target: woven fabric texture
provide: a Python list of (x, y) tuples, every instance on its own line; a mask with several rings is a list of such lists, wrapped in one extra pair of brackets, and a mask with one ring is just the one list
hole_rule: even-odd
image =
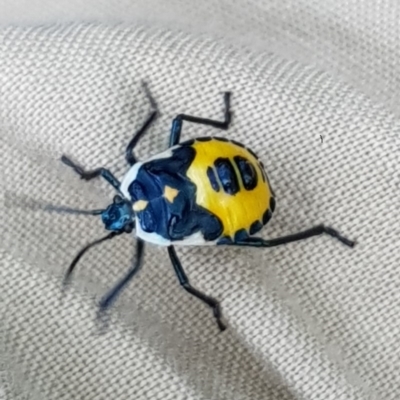
[[(398, 338), (400, 327), (399, 215), (399, 123), (396, 117), (337, 79), (313, 68), (266, 53), (253, 53), (203, 37), (133, 26), (70, 25), (35, 28), (5, 28), (0, 31), (0, 88), (1, 186), (2, 190), (0, 294), (2, 340), (0, 344), (2, 389), (5, 399), (279, 399), (398, 399), (400, 395)], [(61, 281), (69, 263), (84, 244), (104, 234), (101, 221), (93, 217), (55, 214), (29, 208), (26, 199), (87, 209), (105, 207), (113, 197), (112, 189), (100, 180), (85, 183), (58, 161), (61, 154), (67, 154), (86, 168), (106, 166), (121, 178), (127, 170), (123, 157), (126, 143), (151, 110), (140, 84), (146, 80), (160, 110), (159, 118), (140, 144), (136, 155), (142, 159), (166, 148), (172, 118), (181, 112), (218, 119), (222, 118), (224, 90), (232, 91), (233, 123), (228, 132), (185, 123), (183, 137), (216, 134), (244, 142), (256, 152), (266, 166), (277, 198), (277, 210), (262, 236), (274, 237), (295, 232), (323, 222), (358, 242), (353, 251), (327, 236), (268, 250), (224, 248), (178, 248), (178, 253), (193, 285), (220, 300), (229, 329), (220, 335), (209, 309), (180, 288), (164, 249), (147, 245), (143, 270), (122, 294), (111, 314), (109, 325), (103, 332), (96, 322), (97, 300), (130, 267), (135, 241), (127, 235), (104, 244), (84, 256), (73, 277), (73, 284), (63, 295)]]

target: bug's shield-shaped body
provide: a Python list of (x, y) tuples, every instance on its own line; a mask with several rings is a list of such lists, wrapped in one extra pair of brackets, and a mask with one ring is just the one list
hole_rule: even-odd
[(198, 245), (231, 243), (249, 236), (257, 232), (269, 221), (275, 206), (272, 190), (263, 167), (253, 152), (239, 143), (220, 138), (204, 137), (182, 143), (145, 161), (134, 165), (123, 180), (121, 190), (125, 197), (131, 200), (136, 218), (136, 235), (144, 240), (160, 245), (178, 244), (183, 245)]

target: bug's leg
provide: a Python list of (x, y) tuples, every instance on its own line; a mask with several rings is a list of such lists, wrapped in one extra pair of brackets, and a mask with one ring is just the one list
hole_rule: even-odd
[(225, 109), (224, 114), (224, 121), (219, 121), (192, 116), (184, 114), (180, 114), (173, 120), (171, 130), (169, 144), (170, 147), (175, 145), (179, 143), (181, 134), (182, 126), (183, 121), (186, 121), (199, 124), (208, 125), (220, 129), (227, 130), (231, 121), (230, 103), (230, 99), (231, 93), (225, 91), (224, 96)]
[(133, 153), (133, 151), (138, 142), (149, 127), (156, 118), (158, 113), (157, 109), (157, 105), (150, 92), (146, 84), (142, 83), (143, 87), (150, 102), (152, 110), (153, 110), (148, 117), (140, 129), (136, 132), (131, 140), (128, 144), (126, 150), (125, 156), (127, 163), (131, 166), (137, 162), (137, 160)]
[(226, 327), (221, 320), (222, 316), (219, 303), (214, 299), (204, 294), (191, 286), (188, 279), (178, 258), (173, 246), (168, 246), (168, 252), (176, 274), (180, 283), (186, 291), (201, 300), (213, 309), (214, 317), (216, 318), (218, 326), (221, 331), (225, 331)]
[(307, 230), (290, 235), (267, 240), (261, 239), (263, 238), (252, 237), (239, 241), (233, 242), (232, 245), (242, 246), (257, 247), (272, 247), (282, 245), (293, 242), (299, 241), (323, 234), (327, 234), (330, 236), (335, 238), (344, 244), (350, 247), (354, 247), (355, 242), (350, 240), (342, 235), (337, 231), (333, 228), (322, 225), (319, 225), (314, 227)]
[(144, 243), (141, 239), (137, 239), (136, 252), (134, 260), (133, 266), (119, 282), (102, 298), (99, 304), (100, 308), (100, 312), (104, 311), (109, 308), (118, 295), (137, 273), (140, 269), (142, 265), (144, 250)]
[(65, 164), (70, 167), (79, 175), (81, 179), (87, 180), (87, 181), (95, 178), (101, 176), (117, 190), (119, 191), (120, 186), (120, 182), (114, 176), (110, 171), (104, 168), (99, 168), (90, 171), (86, 171), (81, 167), (73, 162), (67, 157), (64, 154), (61, 158), (61, 161)]
[(110, 232), (109, 234), (104, 237), (94, 241), (94, 242), (90, 243), (81, 249), (74, 259), (70, 265), (64, 278), (64, 285), (65, 287), (68, 283), (70, 279), (72, 273), (75, 267), (83, 255), (91, 248), (107, 240), (110, 240), (116, 236), (117, 236), (123, 233), (124, 232)]

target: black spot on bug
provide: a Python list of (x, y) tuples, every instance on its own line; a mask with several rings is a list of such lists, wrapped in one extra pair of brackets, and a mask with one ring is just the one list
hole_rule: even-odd
[(264, 165), (261, 161), (259, 164), (259, 165), (263, 180), (264, 183), (267, 179), (267, 178)]
[(266, 176), (265, 172), (263, 168), (260, 168), (261, 173), (263, 181), (264, 182), (266, 182)]
[(222, 137), (214, 137), (214, 139), (219, 141), (226, 142), (230, 142), (230, 140)]
[(217, 243), (217, 245), (228, 245), (233, 244), (233, 243), (232, 239), (228, 236), (223, 236), (225, 237), (220, 238)]
[(246, 147), (246, 149), (254, 158), (258, 160), (258, 156), (250, 149)]
[(246, 190), (252, 190), (256, 187), (258, 182), (257, 175), (256, 171), (254, 167), (248, 160), (243, 157), (239, 156), (234, 156), (234, 160), (239, 170), (243, 183), (244, 186)]
[(211, 184), (212, 188), (217, 192), (219, 192), (220, 188), (219, 184), (215, 175), (215, 173), (212, 167), (208, 167), (207, 170), (207, 175)]
[(231, 140), (231, 144), (232, 143), (242, 148), (245, 148), (245, 146), (241, 143), (234, 140)]
[(271, 210), (269, 209), (268, 209), (264, 212), (262, 220), (264, 225), (266, 225), (268, 223), (272, 216)]
[(274, 212), (276, 204), (276, 202), (273, 196), (272, 198), (271, 196), (270, 201), (270, 206), (271, 212)]
[(252, 235), (256, 233), (262, 229), (263, 225), (260, 221), (256, 220), (258, 221), (253, 222), (251, 226), (249, 231), (250, 235)]
[(218, 158), (214, 163), (219, 178), (223, 187), (224, 191), (228, 194), (232, 195), (236, 194), (239, 190), (239, 186), (237, 177), (233, 166), (228, 158)]
[(245, 229), (241, 229), (237, 231), (236, 230), (234, 237), (234, 242), (238, 242), (246, 240), (248, 238), (248, 234), (246, 230)]
[(199, 137), (195, 139), (198, 141), (203, 142), (211, 141), (213, 138), (211, 137)]

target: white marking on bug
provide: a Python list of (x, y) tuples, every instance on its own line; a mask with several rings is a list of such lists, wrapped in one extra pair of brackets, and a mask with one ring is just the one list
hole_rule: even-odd
[(195, 246), (212, 245), (216, 245), (217, 240), (213, 241), (206, 241), (203, 236), (201, 232), (197, 232), (187, 237), (182, 240), (174, 241), (169, 240), (156, 233), (150, 233), (143, 231), (140, 225), (140, 221), (137, 219), (136, 226), (136, 236), (147, 242), (162, 246), (178, 245), (181, 246)]
[(173, 156), (173, 150), (179, 147), (180, 147), (179, 143), (178, 145), (171, 147), (166, 150), (151, 157), (143, 161), (143, 163), (145, 163), (149, 161), (153, 161), (153, 160), (169, 158)]
[(131, 200), (131, 197), (128, 191), (128, 189), (131, 183), (135, 180), (139, 170), (143, 163), (141, 162), (137, 162), (139, 163), (134, 164), (131, 168), (127, 173), (123, 179), (120, 188), (121, 192), (125, 197), (126, 198)]

